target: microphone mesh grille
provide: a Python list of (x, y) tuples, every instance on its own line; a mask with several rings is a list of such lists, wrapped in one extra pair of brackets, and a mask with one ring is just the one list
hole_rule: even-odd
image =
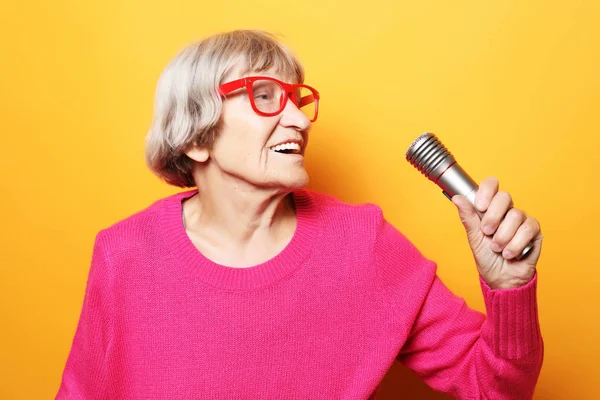
[(425, 132), (414, 140), (407, 150), (405, 154), (407, 161), (416, 168), (429, 179), (436, 178), (431, 176), (431, 172), (435, 170), (435, 168), (448, 158), (453, 162), (455, 162), (454, 157), (440, 141), (436, 135), (430, 132)]

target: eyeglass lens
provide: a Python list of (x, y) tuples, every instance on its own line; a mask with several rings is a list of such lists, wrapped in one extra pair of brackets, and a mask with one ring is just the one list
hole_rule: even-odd
[[(253, 102), (258, 110), (265, 113), (275, 113), (281, 110), (281, 99), (284, 94), (283, 88), (276, 82), (269, 80), (259, 80), (254, 81), (252, 85)], [(296, 105), (310, 120), (314, 119), (315, 113), (315, 104), (313, 92), (309, 89), (304, 87), (300, 87), (296, 89)]]

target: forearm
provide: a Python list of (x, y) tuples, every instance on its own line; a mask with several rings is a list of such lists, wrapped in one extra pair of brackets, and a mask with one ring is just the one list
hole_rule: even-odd
[(487, 383), (486, 387), (493, 390), (493, 398), (502, 399), (531, 399), (540, 372), (543, 359), (543, 341), (540, 330), (537, 306), (537, 273), (530, 282), (519, 288), (499, 290), (492, 290), (480, 277), (480, 282), (485, 301), (487, 317), (481, 328), (481, 350), (482, 368), (488, 363), (488, 370), (494, 373), (492, 377), (478, 372), (478, 379)]
[(521, 288), (504, 290), (492, 290), (481, 283), (488, 315), (484, 315), (467, 307), (464, 300), (452, 294), (436, 276), (409, 339), (398, 359), (419, 374), (431, 387), (460, 399), (531, 399), (539, 374), (543, 357), (543, 343), (540, 333), (537, 313), (536, 292), (537, 278)]

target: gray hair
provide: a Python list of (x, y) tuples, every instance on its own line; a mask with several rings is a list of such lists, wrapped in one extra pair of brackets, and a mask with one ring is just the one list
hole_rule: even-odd
[(194, 162), (184, 152), (192, 145), (210, 148), (216, 137), (221, 116), (223, 103), (218, 93), (218, 88), (229, 71), (241, 63), (245, 63), (243, 74), (253, 71), (259, 72), (273, 68), (283, 75), (296, 79), (298, 83), (304, 83), (304, 69), (299, 61), (285, 45), (279, 43), (274, 34), (256, 30), (238, 30), (216, 34), (187, 46), (172, 59), (161, 74), (158, 81), (155, 96), (153, 120), (146, 138), (145, 160), (150, 170), (169, 184), (183, 188), (196, 186), (192, 173)]

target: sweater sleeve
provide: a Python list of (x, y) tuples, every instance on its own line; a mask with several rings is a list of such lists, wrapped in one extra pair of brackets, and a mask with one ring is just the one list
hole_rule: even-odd
[(459, 399), (531, 399), (540, 371), (543, 358), (543, 343), (539, 327), (536, 296), (537, 275), (527, 284), (519, 288), (503, 290), (492, 290), (479, 277), (488, 316), (469, 308), (464, 300), (451, 292), (436, 274), (436, 264), (423, 256), (406, 237), (382, 218), (375, 241), (374, 255), (382, 283), (396, 315), (403, 323), (406, 340), (397, 357), (399, 361), (417, 373), (430, 387)]
[(108, 266), (108, 262), (102, 232), (99, 232), (95, 239), (91, 265), (88, 276), (82, 309), (62, 378), (62, 381), (56, 396), (57, 400), (67, 400), (81, 399), (92, 400), (105, 398), (105, 393), (107, 374), (106, 356), (111, 342), (111, 335), (113, 324), (112, 318), (114, 309), (113, 296), (110, 289), (111, 278)]

